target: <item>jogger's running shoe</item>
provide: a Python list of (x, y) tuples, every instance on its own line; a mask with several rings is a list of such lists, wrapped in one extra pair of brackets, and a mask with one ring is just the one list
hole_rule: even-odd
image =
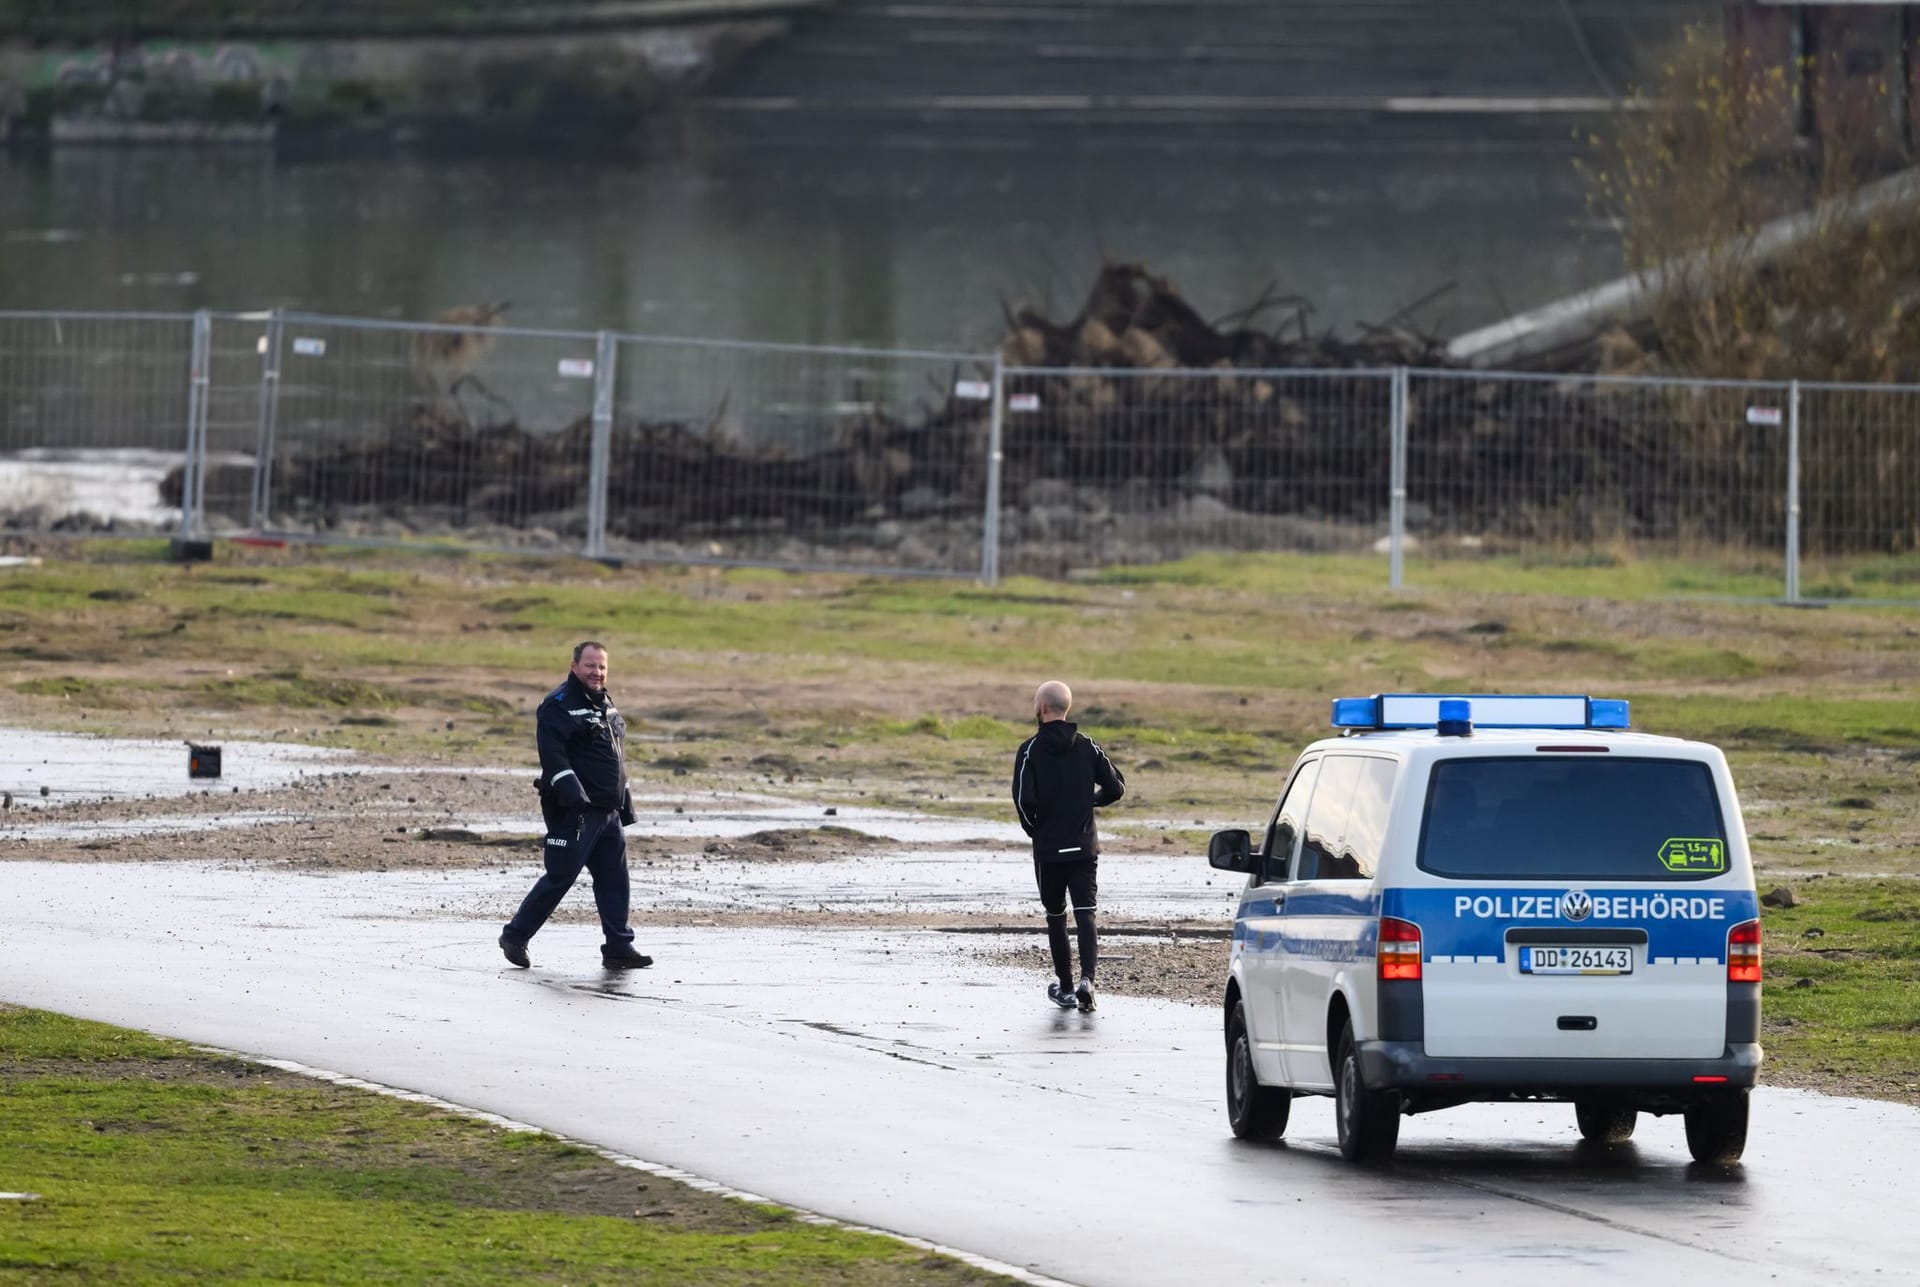
[(1063, 1009), (1073, 1009), (1078, 1004), (1075, 993), (1068, 987), (1056, 981), (1049, 984), (1047, 994), (1049, 999), (1057, 1006)]
[(1082, 978), (1074, 994), (1079, 1010), (1086, 1012), (1092, 1012), (1096, 1007), (1096, 996), (1092, 979)]

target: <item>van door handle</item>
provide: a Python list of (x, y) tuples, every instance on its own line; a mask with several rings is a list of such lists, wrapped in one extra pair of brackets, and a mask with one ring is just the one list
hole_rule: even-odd
[(1597, 1019), (1593, 1016), (1571, 1015), (1558, 1016), (1557, 1025), (1560, 1030), (1571, 1031), (1594, 1031), (1597, 1027)]

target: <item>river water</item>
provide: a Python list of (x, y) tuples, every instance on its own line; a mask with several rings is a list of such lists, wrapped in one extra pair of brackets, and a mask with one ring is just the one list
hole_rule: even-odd
[(1283, 137), (1222, 142), (1148, 134), (1127, 139), (987, 137), (944, 141), (879, 138), (846, 145), (678, 147), (651, 155), (437, 159), (399, 155), (290, 161), (263, 150), (61, 148), (44, 157), (0, 156), (0, 308), (92, 309), (287, 308), (391, 318), (425, 318), (456, 304), (511, 300), (510, 324), (777, 341), (975, 348), (1003, 335), (1002, 301), (1032, 299), (1059, 320), (1075, 314), (1102, 256), (1143, 261), (1175, 281), (1204, 314), (1217, 317), (1255, 301), (1267, 287), (1311, 301), (1310, 328), (1350, 334), (1451, 283), (1453, 288), (1413, 319), (1426, 331), (1452, 334), (1615, 275), (1619, 255), (1613, 233), (1590, 217), (1570, 153), (1554, 144), (1328, 143), (1296, 148)]

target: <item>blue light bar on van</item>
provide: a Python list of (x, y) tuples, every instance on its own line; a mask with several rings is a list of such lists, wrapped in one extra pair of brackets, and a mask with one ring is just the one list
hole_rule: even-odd
[(1629, 705), (1626, 699), (1589, 699), (1588, 727), (1599, 729), (1627, 729), (1629, 725)]
[(1443, 700), (1449, 704), (1449, 715), (1454, 715), (1453, 702), (1466, 702), (1472, 726), (1483, 729), (1624, 729), (1629, 727), (1628, 701), (1621, 699), (1596, 699), (1583, 695), (1376, 694), (1370, 697), (1337, 698), (1332, 701), (1331, 723), (1335, 728), (1373, 730), (1438, 728)]

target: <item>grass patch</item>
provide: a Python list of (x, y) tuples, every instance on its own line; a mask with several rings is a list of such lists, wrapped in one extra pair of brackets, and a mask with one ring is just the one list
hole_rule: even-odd
[[(1019, 578), (992, 588), (946, 582), (709, 569), (607, 568), (597, 564), (390, 551), (222, 552), (218, 563), (184, 568), (133, 545), (87, 542), (79, 558), (8, 572), (1, 653), (20, 698), (47, 702), (38, 719), (77, 728), (74, 701), (107, 705), (114, 685), (78, 667), (77, 639), (113, 640), (144, 710), (227, 709), (279, 728), (306, 711), (397, 718), (393, 726), (335, 724), (336, 740), (398, 752), (471, 754), (475, 728), (444, 729), (448, 715), (477, 715), (509, 753), (525, 752), (521, 713), (556, 681), (575, 641), (600, 637), (613, 648), (614, 688), (635, 727), (667, 728), (683, 741), (711, 735), (712, 713), (674, 725), (683, 684), (721, 694), (731, 682), (755, 688), (776, 718), (727, 725), (737, 753), (717, 773), (802, 734), (845, 746), (818, 747), (822, 778), (870, 771), (929, 783), (1026, 734), (1025, 695), (1046, 675), (1066, 676), (1083, 696), (1075, 718), (1117, 754), (1164, 764), (1137, 783), (1142, 808), (1158, 797), (1245, 809), (1246, 775), (1288, 764), (1303, 739), (1323, 731), (1328, 696), (1386, 690), (1589, 691), (1633, 698), (1639, 728), (1717, 741), (1736, 754), (1847, 755), (1864, 746), (1920, 752), (1920, 703), (1886, 677), (1911, 672), (1914, 632), (1898, 611), (1843, 608), (1808, 614), (1760, 604), (1651, 602), (1652, 594), (1738, 592), (1748, 576), (1619, 557), (1603, 567), (1481, 558), (1431, 561), (1438, 590), (1388, 591), (1374, 555), (1209, 555), (1153, 567), (1113, 569), (1066, 585)], [(1894, 833), (1916, 809), (1912, 787), (1895, 787), (1885, 812)], [(1812, 802), (1832, 799), (1812, 765), (1787, 786)]]
[(891, 738), (916, 738), (931, 737), (946, 741), (982, 741), (1013, 746), (1030, 734), (1031, 729), (1010, 722), (978, 715), (947, 719), (931, 713), (911, 720), (876, 720), (862, 730), (861, 735)]
[(1717, 742), (1727, 748), (1834, 751), (1853, 746), (1920, 747), (1920, 698), (1885, 696), (1872, 700), (1820, 697), (1807, 694), (1777, 692), (1757, 695), (1715, 693), (1695, 695), (1650, 694), (1636, 697), (1633, 711), (1635, 726)]
[[(1737, 561), (1716, 567), (1712, 561), (1655, 557), (1637, 558), (1618, 553), (1569, 549), (1564, 557), (1518, 556), (1469, 556), (1445, 558), (1416, 554), (1403, 561), (1403, 580), (1409, 591), (1466, 590), (1476, 593), (1525, 594), (1633, 599), (1678, 596), (1706, 596), (1761, 599), (1778, 597), (1785, 591), (1782, 573)], [(1386, 557), (1377, 554), (1241, 554), (1209, 553), (1167, 563), (1102, 570), (1087, 578), (1095, 583), (1134, 586), (1155, 585), (1238, 589), (1262, 595), (1335, 591), (1385, 598), (1398, 597), (1386, 585)]]
[(405, 705), (405, 699), (373, 683), (349, 678), (311, 676), (297, 668), (248, 677), (209, 679), (198, 684), (199, 693), (213, 705), (231, 708), (261, 707), (305, 710), (335, 707), (361, 709)]
[(744, 1284), (957, 1284), (1005, 1281), (878, 1237), (812, 1226), (777, 1208), (729, 1202), (605, 1162), (587, 1151), (544, 1136), (504, 1131), (435, 1110), (201, 1055), (186, 1045), (36, 1011), (0, 1007), (0, 1169), (11, 1187), (41, 1194), (39, 1201), (0, 1204), (0, 1276), (105, 1283), (234, 1282), (404, 1282)]
[(1920, 1016), (1912, 1000), (1920, 991), (1920, 880), (1823, 880), (1800, 883), (1801, 906), (1765, 911), (1766, 959), (1763, 1009), (1768, 1067), (1788, 1077), (1830, 1082), (1836, 1078), (1920, 1103)]
[(78, 676), (58, 675), (37, 678), (16, 683), (13, 687), (16, 691), (26, 695), (66, 700), (78, 699), (85, 705), (96, 707), (123, 707), (133, 704), (124, 684), (98, 681)]

